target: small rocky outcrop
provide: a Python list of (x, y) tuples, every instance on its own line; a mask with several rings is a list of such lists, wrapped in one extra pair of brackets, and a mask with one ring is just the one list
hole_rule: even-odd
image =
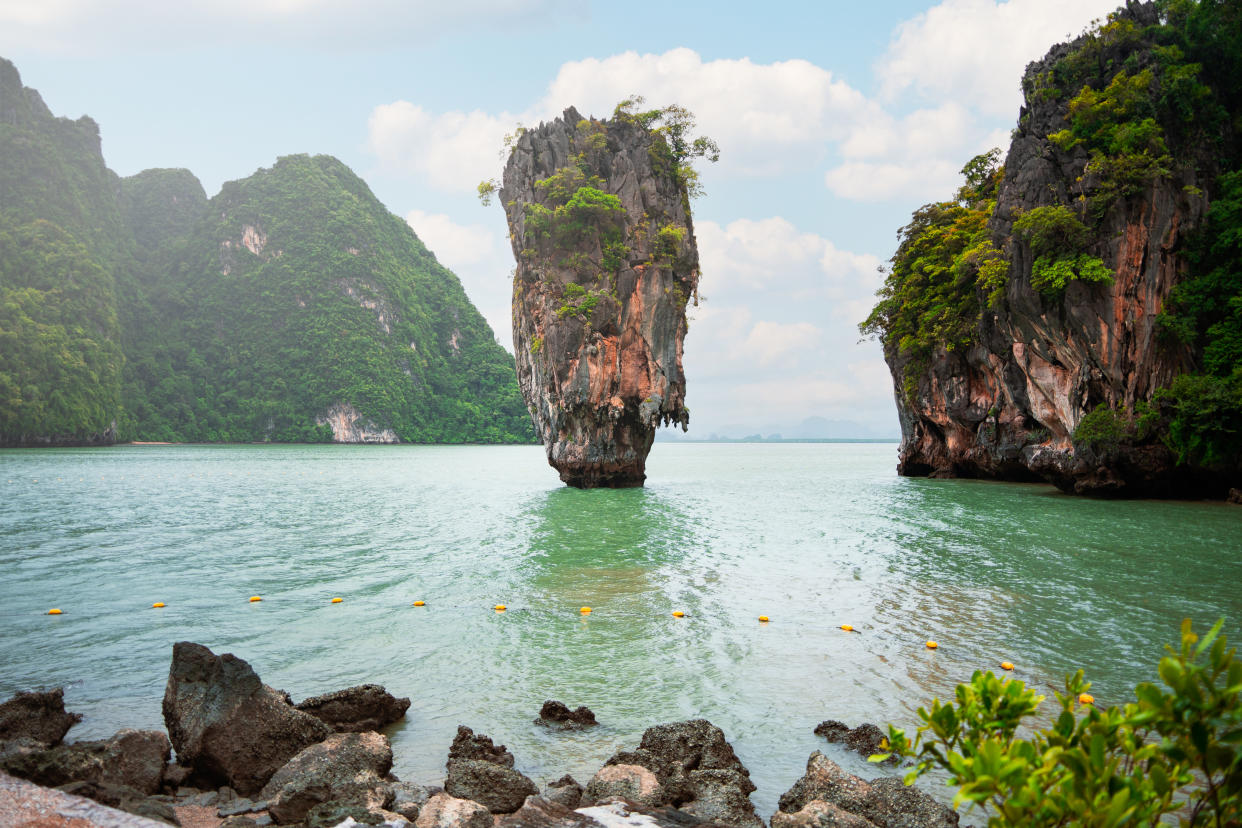
[(584, 705), (572, 710), (562, 702), (554, 700), (547, 700), (543, 705), (535, 723), (549, 728), (563, 730), (575, 730), (595, 726), (597, 722), (594, 713)]
[(575, 809), (582, 804), (584, 788), (570, 775), (564, 775), (559, 779), (547, 785), (543, 791), (542, 798), (555, 802), (570, 809)]
[(682, 356), (687, 302), (698, 293), (699, 263), (685, 180), (665, 138), (622, 112), (610, 120), (584, 119), (572, 106), (555, 120), (523, 133), (509, 155), (500, 191), (517, 265), (513, 286), (513, 334), (519, 384), (550, 462), (566, 484), (587, 488), (641, 486), (645, 478), (645, 462), (659, 424), (688, 424)]
[[(866, 723), (852, 729), (840, 721), (834, 720), (825, 720), (815, 727), (814, 733), (825, 738), (830, 742), (843, 744), (850, 749), (865, 757), (885, 752), (883, 745), (886, 735), (877, 725)], [(890, 761), (896, 762), (895, 757), (890, 757)]]
[[(882, 778), (866, 781), (845, 771), (817, 750), (809, 758), (805, 775), (780, 797), (778, 813), (771, 820), (773, 828), (807, 828), (836, 825), (864, 828), (955, 828), (960, 823), (957, 813), (917, 788), (906, 786), (899, 778)], [(842, 811), (858, 819), (841, 816)]]
[(29, 739), (15, 740), (16, 749), (6, 750), (0, 761), (0, 769), (10, 774), (47, 787), (56, 787), (79, 782), (128, 787), (145, 796), (156, 794), (160, 789), (164, 768), (171, 754), (171, 745), (163, 732), (123, 729), (108, 740), (86, 741), (46, 748)]
[(445, 783), (445, 791), (455, 797), (471, 800), (481, 804), (494, 814), (511, 813), (520, 808), (527, 797), (538, 795), (538, 789), (530, 779), (513, 768), (515, 757), (502, 745), (496, 747), (488, 736), (477, 735), (469, 728), (460, 726), (449, 753)]
[(307, 699), (296, 705), (297, 709), (318, 718), (338, 733), (376, 731), (402, 718), (411, 703), (409, 698), (396, 698), (381, 685), (367, 684), (341, 690)]
[(493, 819), (489, 811), (479, 803), (466, 799), (458, 798), (443, 792), (434, 795), (423, 805), (415, 824), (416, 828), (493, 828)]
[(285, 694), (263, 684), (247, 662), (230, 654), (218, 656), (205, 647), (189, 642), (175, 643), (169, 677), (163, 701), (164, 720), (180, 763), (194, 767), (195, 777), (210, 786), (228, 784), (246, 796), (258, 792), (280, 768), (302, 750), (331, 736), (333, 731), (320, 720), (291, 706)]
[(652, 772), (664, 793), (662, 804), (669, 804), (702, 820), (749, 828), (762, 828), (762, 821), (755, 812), (749, 796), (755, 789), (749, 774), (720, 729), (706, 720), (700, 719), (657, 726), (646, 730), (636, 751), (620, 751), (607, 761), (606, 765), (637, 765)]
[(512, 768), (515, 762), (515, 758), (504, 745), (495, 745), (490, 737), (482, 734), (476, 735), (471, 728), (459, 725), (454, 739), (450, 746), (448, 757), (448, 762), (463, 760), (478, 760), (501, 765)]
[(48, 691), (19, 692), (0, 705), (0, 742), (26, 737), (49, 747), (59, 744), (68, 730), (82, 719), (80, 714), (65, 712), (62, 687)]
[(300, 822), (313, 806), (331, 801), (353, 802), (370, 809), (386, 808), (394, 799), (394, 791), (383, 779), (392, 767), (393, 757), (387, 738), (373, 731), (361, 733), (334, 734), (323, 741), (305, 748), (275, 773), (258, 796), (269, 803), (268, 811), (278, 823), (286, 824)]

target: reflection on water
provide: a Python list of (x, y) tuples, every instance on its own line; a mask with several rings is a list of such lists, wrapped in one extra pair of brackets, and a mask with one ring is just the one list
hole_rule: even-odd
[[(823, 718), (914, 724), (914, 710), (982, 668), (1012, 660), (1018, 676), (1041, 688), (1059, 685), (1065, 672), (1085, 666), (1101, 701), (1120, 701), (1152, 668), (1183, 615), (1204, 623), (1226, 614), (1235, 640), (1242, 609), (1242, 509), (1224, 504), (1086, 501), (1041, 486), (896, 478), (891, 444), (657, 445), (645, 489), (581, 491), (560, 486), (538, 447), (170, 447), (0, 453), (0, 693), (65, 683), (70, 708), (87, 714), (75, 737), (107, 736), (122, 726), (161, 727), (160, 700), (173, 641), (190, 639), (249, 660), (268, 683), (302, 697), (370, 681), (413, 699), (406, 720), (391, 731), (399, 776), (424, 783), (438, 781), (455, 727), (464, 723), (509, 745), (521, 769), (543, 782), (571, 771), (583, 782), (618, 746), (632, 746), (650, 724), (703, 715), (723, 728), (760, 787), (753, 799), (766, 817), (818, 747), (858, 774), (885, 773), (811, 734)], [(593, 708), (601, 727), (575, 734), (550, 733), (531, 722), (548, 697)]]

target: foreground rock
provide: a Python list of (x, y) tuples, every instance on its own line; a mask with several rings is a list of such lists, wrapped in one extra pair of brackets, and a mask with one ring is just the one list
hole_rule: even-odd
[[(843, 744), (850, 749), (866, 757), (884, 752), (883, 742), (886, 737), (884, 732), (875, 724), (865, 723), (852, 729), (843, 723), (835, 720), (826, 720), (815, 727), (814, 733), (825, 738), (830, 742)], [(890, 757), (890, 762), (896, 762), (895, 757)]]
[[(645, 731), (638, 750), (619, 752), (607, 761), (606, 765), (635, 766), (647, 769), (654, 775), (660, 788), (645, 797), (654, 800), (651, 804), (669, 804), (702, 820), (749, 828), (762, 828), (763, 822), (755, 812), (748, 795), (756, 789), (747, 771), (720, 730), (705, 719), (656, 726)], [(628, 770), (625, 774), (639, 782), (641, 775)]]
[[(25, 828), (51, 828), (89, 826), (100, 828), (161, 828), (164, 823), (108, 806), (94, 800), (60, 790), (50, 789), (0, 773), (0, 824)], [(140, 794), (133, 792), (134, 801), (147, 800)]]
[(169, 677), (163, 701), (164, 720), (180, 763), (194, 768), (196, 780), (211, 787), (227, 784), (246, 796), (258, 792), (281, 767), (302, 750), (329, 737), (333, 731), (320, 720), (289, 705), (286, 695), (263, 684), (247, 662), (230, 654), (217, 656), (204, 646), (188, 642), (175, 643)]
[(10, 774), (47, 787), (57, 787), (72, 783), (86, 782), (107, 786), (125, 786), (144, 796), (155, 794), (159, 791), (165, 766), (171, 754), (171, 744), (162, 732), (125, 729), (106, 740), (86, 741), (46, 748), (29, 739), (15, 740), (16, 750), (6, 750), (0, 758), (0, 769)]
[(488, 810), (477, 802), (454, 797), (447, 793), (439, 793), (432, 796), (422, 807), (415, 824), (416, 828), (493, 828), (493, 819)]
[(584, 790), (583, 786), (570, 775), (564, 775), (559, 779), (547, 785), (542, 795), (545, 799), (575, 810), (582, 803)]
[(709, 826), (718, 824), (698, 818), (681, 810), (665, 806), (661, 807), (654, 807), (620, 799), (613, 799), (598, 803), (594, 806), (578, 809), (578, 814), (589, 818), (603, 828), (633, 828), (638, 825), (647, 828), (692, 828)]
[(824, 828), (837, 825), (853, 828), (955, 828), (959, 823), (958, 814), (918, 789), (904, 785), (900, 778), (882, 778), (866, 781), (845, 771), (817, 750), (808, 760), (806, 773), (779, 799), (779, 810), (771, 820), (772, 828)]
[(594, 713), (584, 705), (572, 711), (567, 705), (555, 700), (547, 700), (543, 705), (535, 723), (550, 728), (564, 730), (572, 730), (581, 729), (598, 725)]
[(394, 791), (384, 778), (392, 767), (393, 755), (387, 738), (370, 730), (364, 733), (334, 734), (323, 741), (305, 748), (278, 770), (259, 794), (260, 799), (267, 800), (269, 812), (278, 823), (287, 824), (302, 821), (313, 806), (330, 801), (348, 802), (371, 810), (385, 808), (393, 801)]
[(502, 746), (496, 747), (489, 737), (474, 734), (472, 730), (463, 726), (459, 728), (448, 758), (445, 790), (452, 796), (480, 803), (494, 814), (511, 813), (519, 809), (527, 797), (538, 795), (538, 789), (528, 777), (513, 769), (514, 757)]
[(338, 733), (376, 731), (402, 718), (411, 703), (409, 698), (398, 698), (388, 693), (384, 687), (374, 684), (366, 684), (307, 699), (296, 705), (297, 709), (318, 718)]
[(0, 742), (22, 738), (30, 738), (48, 747), (59, 744), (68, 730), (82, 719), (80, 714), (65, 712), (62, 687), (53, 690), (42, 692), (20, 692), (0, 705)]
[(515, 763), (515, 756), (503, 745), (496, 746), (490, 737), (480, 734), (476, 735), (471, 728), (459, 725), (454, 740), (449, 747), (448, 762), (463, 760), (478, 760), (501, 765), (512, 768)]
[(641, 486), (645, 478), (645, 462), (659, 424), (688, 424), (682, 356), (687, 302), (697, 293), (699, 263), (685, 180), (663, 137), (624, 113), (609, 120), (585, 120), (572, 106), (555, 120), (524, 132), (514, 146), (505, 168), (500, 199), (505, 208), (517, 268), (513, 283), (513, 334), (519, 384), (551, 464), (566, 484), (587, 488)]

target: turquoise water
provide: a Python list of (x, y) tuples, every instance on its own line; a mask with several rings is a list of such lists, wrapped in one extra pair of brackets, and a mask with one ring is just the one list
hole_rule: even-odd
[[(69, 708), (86, 714), (75, 738), (105, 737), (122, 726), (162, 728), (160, 705), (172, 642), (188, 639), (246, 658), (266, 682), (301, 697), (374, 681), (413, 701), (405, 722), (390, 732), (401, 778), (428, 784), (441, 779), (448, 745), (459, 722), (509, 745), (523, 770), (540, 783), (570, 772), (584, 782), (618, 746), (632, 746), (649, 724), (703, 715), (724, 729), (760, 788), (753, 797), (765, 818), (819, 747), (858, 773), (882, 773), (812, 735), (824, 718), (913, 724), (916, 708), (981, 668), (1011, 660), (1020, 678), (1050, 690), (1081, 665), (1101, 703), (1125, 701), (1134, 682), (1154, 677), (1154, 664), (1184, 616), (1205, 624), (1224, 614), (1236, 640), (1242, 615), (1242, 508), (1219, 503), (1107, 502), (1068, 497), (1047, 486), (898, 478), (894, 444), (656, 444), (645, 490), (583, 491), (562, 488), (537, 447), (190, 446), (0, 452), (0, 692), (64, 684)], [(591, 732), (557, 736), (531, 723), (547, 698), (591, 706), (602, 725)]]

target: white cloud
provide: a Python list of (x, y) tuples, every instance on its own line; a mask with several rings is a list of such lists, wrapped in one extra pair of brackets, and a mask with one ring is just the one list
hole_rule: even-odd
[(1015, 119), (1021, 99), (1019, 83), (1026, 64), (1043, 56), (1051, 45), (1077, 34), (1092, 21), (1117, 8), (1118, 0), (947, 0), (901, 24), (877, 66), (883, 98), (890, 101), (909, 91), (934, 99), (962, 100), (990, 115)]
[(369, 145), (387, 171), (424, 173), (438, 190), (469, 193), (480, 180), (497, 175), (503, 165), (498, 158), (503, 136), (519, 122), (531, 126), (558, 116), (566, 107), (575, 106), (583, 116), (608, 117), (617, 103), (631, 94), (642, 94), (652, 107), (677, 102), (695, 113), (699, 132), (715, 139), (721, 147), (721, 166), (712, 175), (760, 175), (815, 165), (827, 150), (827, 141), (845, 138), (853, 127), (882, 114), (876, 105), (828, 71), (802, 59), (759, 65), (747, 59), (704, 61), (694, 50), (679, 48), (659, 55), (628, 52), (602, 59), (592, 58), (563, 64), (542, 97), (520, 114), (449, 111), (433, 115), (412, 102), (400, 101), (376, 107), (369, 122)]
[(445, 191), (473, 192), (479, 182), (494, 176), (498, 167), (498, 155), (505, 133), (512, 130), (517, 119), (506, 115), (492, 116), (480, 111), (447, 113), (435, 115), (405, 100), (374, 108), (368, 123), (369, 147), (387, 170), (423, 173), (435, 188)]
[(960, 184), (959, 172), (961, 163), (937, 159), (925, 159), (916, 161), (886, 162), (848, 162), (828, 171), (825, 176), (826, 185), (838, 197), (862, 201), (882, 201), (898, 197), (913, 198), (923, 201), (939, 201), (949, 199)]
[[(891, 387), (875, 342), (859, 343), (856, 325), (869, 309), (880, 280), (878, 256), (845, 250), (819, 234), (803, 231), (782, 216), (758, 220), (741, 219), (723, 226), (706, 220), (695, 225), (703, 271), (701, 286), (707, 300), (692, 314), (693, 320), (684, 346), (691, 407), (697, 412), (696, 428), (701, 436), (735, 421), (758, 427), (773, 423), (795, 423), (813, 415), (847, 419), (885, 418), (892, 407)], [(882, 383), (867, 379), (854, 366), (873, 367), (878, 363), (883, 370)]]
[(184, 48), (188, 44), (203, 46), (249, 42), (347, 50), (431, 40), (447, 32), (483, 27), (505, 30), (521, 24), (581, 14), (579, 5), (568, 0), (459, 0), (449, 4), (434, 0), (357, 0), (349, 4), (325, 0), (180, 0), (160, 3), (147, 0), (0, 0), (0, 49), (18, 48), (76, 54), (127, 53), (135, 49), (162, 51)]

